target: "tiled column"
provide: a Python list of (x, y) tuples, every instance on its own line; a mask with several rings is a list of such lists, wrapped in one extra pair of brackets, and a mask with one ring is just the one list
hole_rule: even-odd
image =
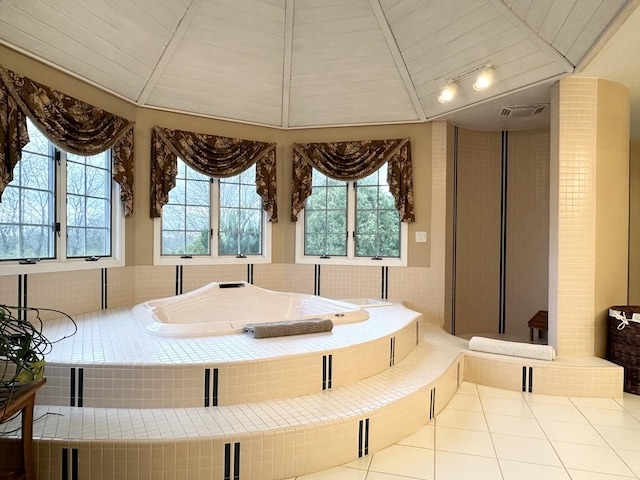
[(629, 93), (627, 87), (600, 79), (571, 77), (560, 81), (552, 90), (551, 123), (549, 314), (549, 343), (555, 345), (560, 356), (604, 356), (606, 345), (606, 320), (608, 306), (627, 303), (628, 230), (628, 159), (629, 137)]

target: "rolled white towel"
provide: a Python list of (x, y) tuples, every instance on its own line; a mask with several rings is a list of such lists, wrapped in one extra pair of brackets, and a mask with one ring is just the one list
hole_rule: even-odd
[(555, 350), (552, 346), (546, 345), (532, 344), (499, 340), (482, 337), (474, 337), (469, 340), (469, 349), (475, 351), (505, 355), (544, 360), (550, 361), (555, 358)]

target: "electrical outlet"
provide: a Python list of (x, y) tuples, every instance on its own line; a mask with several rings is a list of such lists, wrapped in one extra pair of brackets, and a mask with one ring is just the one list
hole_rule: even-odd
[(415, 232), (415, 242), (417, 242), (422, 243), (427, 242), (427, 232), (421, 231), (423, 232)]

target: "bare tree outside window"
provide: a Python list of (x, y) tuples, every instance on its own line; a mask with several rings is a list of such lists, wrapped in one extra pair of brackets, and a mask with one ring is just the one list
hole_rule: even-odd
[(55, 226), (55, 187), (54, 152), (52, 144), (28, 121), (30, 141), (23, 150), (22, 159), (14, 168), (14, 180), (6, 187), (0, 206), (0, 260), (14, 260), (28, 258), (55, 258), (54, 232)]
[[(161, 223), (162, 241), (161, 254), (166, 256), (177, 255), (202, 256), (211, 254), (211, 248), (213, 218), (217, 217), (218, 221), (217, 237), (218, 243), (217, 255), (222, 256), (262, 255), (264, 214), (262, 208), (262, 198), (256, 193), (255, 174), (255, 165), (235, 177), (223, 179), (213, 179), (194, 170), (178, 158), (178, 173), (176, 179), (176, 186), (169, 192), (169, 202), (163, 207)], [(212, 203), (212, 198), (218, 199), (217, 205)], [(218, 191), (215, 197), (211, 190)]]
[[(17, 260), (29, 258), (49, 259), (100, 256), (110, 256), (112, 248), (112, 191), (111, 152), (107, 151), (97, 155), (88, 157), (74, 155), (58, 150), (31, 122), (27, 121), (30, 142), (23, 150), (21, 160), (14, 169), (14, 179), (5, 190), (0, 208), (0, 260)], [(56, 253), (58, 235), (66, 235), (67, 252)], [(67, 179), (57, 192), (55, 185), (58, 169), (67, 174), (62, 177)]]
[(255, 178), (255, 165), (240, 174), (230, 178), (220, 180), (220, 211), (219, 234), (219, 255), (258, 255), (262, 253), (262, 198), (256, 193)]

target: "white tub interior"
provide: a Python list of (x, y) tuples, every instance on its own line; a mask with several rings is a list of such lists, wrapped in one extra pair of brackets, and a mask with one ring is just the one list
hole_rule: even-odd
[(311, 295), (269, 291), (244, 282), (215, 282), (183, 295), (153, 300), (136, 305), (133, 309), (134, 316), (147, 333), (171, 337), (182, 337), (236, 333), (242, 332), (246, 324), (291, 320), (298, 320), (316, 318), (329, 318), (336, 324), (359, 322), (367, 319), (370, 315), (360, 305)]

